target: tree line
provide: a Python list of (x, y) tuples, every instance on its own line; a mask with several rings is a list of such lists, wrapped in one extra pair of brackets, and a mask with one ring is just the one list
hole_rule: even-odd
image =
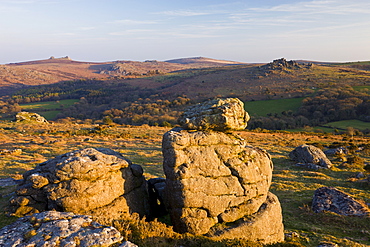
[(261, 128), (273, 130), (278, 130), (299, 128), (307, 126), (316, 126), (335, 121), (356, 119), (367, 122), (370, 122), (370, 96), (369, 92), (363, 91), (363, 92), (354, 90), (353, 88), (348, 86), (349, 87), (328, 88), (320, 89), (312, 96), (305, 98), (302, 102), (302, 104), (296, 112), (288, 111), (281, 112), (280, 114), (269, 114), (268, 116), (252, 118), (249, 124), (249, 129)]
[[(175, 125), (178, 117), (185, 107), (196, 102), (184, 95), (170, 95), (151, 89), (142, 89), (121, 81), (87, 80), (77, 80), (48, 85), (31, 87), (18, 91), (15, 95), (0, 97), (0, 112), (3, 116), (13, 114), (21, 110), (19, 104), (42, 101), (53, 101), (65, 99), (80, 99), (79, 102), (68, 108), (62, 110), (58, 115), (58, 119), (67, 118), (99, 120), (121, 124), (139, 125), (143, 124), (156, 125)], [(274, 130), (301, 128), (307, 126), (316, 126), (334, 121), (354, 119), (370, 122), (370, 95), (368, 91), (359, 92), (349, 86), (341, 86), (321, 89), (316, 91), (314, 95), (305, 98), (297, 111), (285, 111), (278, 114), (271, 114), (261, 117), (253, 117), (248, 124), (249, 129), (260, 128)]]

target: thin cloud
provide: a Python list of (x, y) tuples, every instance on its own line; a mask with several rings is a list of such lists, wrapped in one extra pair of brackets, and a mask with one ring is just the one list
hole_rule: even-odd
[(200, 12), (189, 10), (175, 10), (171, 11), (168, 11), (158, 12), (155, 14), (171, 16), (187, 17), (196, 16), (208, 15), (211, 13), (205, 12)]
[(80, 27), (79, 29), (83, 31), (87, 31), (96, 29), (96, 27)]
[(137, 20), (126, 19), (122, 20), (116, 20), (108, 23), (114, 24), (118, 24), (133, 25), (150, 24), (156, 24), (159, 22), (155, 21), (147, 21)]
[(137, 34), (143, 34), (147, 35), (147, 34), (152, 32), (156, 32), (156, 30), (150, 29), (129, 29), (131, 30), (127, 30), (114, 32), (109, 33), (109, 35), (116, 36), (121, 36)]
[(348, 3), (348, 1), (307, 1), (305, 2), (300, 2), (293, 4), (284, 4), (271, 7), (267, 8), (250, 8), (249, 11), (262, 12), (286, 12), (306, 14), (325, 14), (342, 15), (356, 13), (360, 13), (365, 14), (370, 13), (370, 2), (357, 2)]

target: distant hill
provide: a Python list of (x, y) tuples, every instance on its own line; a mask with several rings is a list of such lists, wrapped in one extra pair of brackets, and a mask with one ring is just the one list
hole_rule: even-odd
[(183, 58), (168, 60), (164, 62), (183, 64), (196, 64), (200, 66), (221, 66), (230, 65), (245, 64), (247, 63), (235, 62), (236, 61), (219, 60), (210, 58), (200, 57), (193, 57), (189, 58)]
[[(283, 59), (279, 59), (267, 64), (250, 64), (200, 57), (174, 59), (165, 61), (149, 60), (143, 62), (122, 60), (98, 63), (94, 62), (85, 62), (75, 61), (68, 57), (64, 57), (10, 64), (0, 66), (0, 96), (12, 93), (19, 89), (31, 86), (50, 84), (66, 81), (84, 80), (95, 81), (103, 87), (108, 87), (110, 82), (127, 85), (133, 88), (141, 94), (142, 91), (149, 90), (154, 94), (162, 94), (172, 98), (178, 95), (186, 95), (193, 100), (198, 101), (214, 97), (239, 97), (244, 100), (272, 99), (298, 97), (312, 93), (316, 89), (330, 84), (337, 85), (366, 85), (370, 79), (369, 62), (334, 64), (313, 62), (304, 60), (298, 61), (287, 61)], [(100, 81), (108, 82), (103, 85)]]
[(57, 58), (51, 57), (47, 59), (14, 63), (4, 65), (0, 65), (0, 95), (5, 95), (10, 93), (17, 89), (33, 85), (38, 85), (51, 84), (64, 81), (83, 79), (101, 79), (134, 78), (146, 76), (150, 76), (191, 69), (207, 68), (235, 64), (235, 62), (205, 58), (201, 57), (195, 58), (184, 58), (165, 62), (154, 60), (148, 60), (143, 62), (122, 60), (106, 62), (87, 62), (75, 61), (68, 57)]

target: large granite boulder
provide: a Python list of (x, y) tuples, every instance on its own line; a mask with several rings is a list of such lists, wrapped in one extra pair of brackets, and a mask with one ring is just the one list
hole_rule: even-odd
[(134, 212), (144, 215), (148, 213), (148, 202), (147, 187), (142, 168), (138, 165), (133, 164), (120, 154), (109, 149), (101, 148), (87, 148), (64, 154), (40, 164), (35, 168), (27, 172), (23, 175), (24, 179), (18, 186), (16, 192), (16, 196), (10, 200), (10, 212), (18, 216), (26, 215), (47, 210), (68, 211), (78, 214), (103, 215), (109, 215), (111, 216), (128, 214)]
[(78, 215), (68, 212), (46, 211), (41, 213), (37, 213), (31, 216), (27, 216), (19, 219), (15, 222), (1, 229), (0, 230), (0, 246), (14, 247), (39, 246), (68, 246), (72, 247), (111, 246), (115, 246), (123, 239), (119, 231), (112, 227), (107, 227), (99, 224), (93, 221), (90, 216), (82, 215)]
[(205, 130), (216, 130), (220, 131), (231, 130), (241, 130), (246, 128), (249, 120), (249, 115), (244, 109), (244, 103), (236, 98), (228, 98), (226, 99), (217, 99), (211, 100), (189, 107), (182, 115), (178, 120), (180, 124), (184, 129)]
[(43, 123), (48, 123), (48, 121), (42, 116), (36, 113), (24, 112), (18, 112), (15, 117), (16, 118), (16, 122), (26, 122)]
[(305, 145), (301, 145), (296, 148), (291, 152), (290, 151), (289, 157), (293, 160), (303, 165), (313, 169), (329, 169), (333, 166), (331, 162), (326, 156), (322, 150), (312, 145), (308, 145), (304, 144)]
[[(257, 240), (257, 234), (252, 228), (264, 233), (258, 240), (264, 243), (278, 242), (284, 239), (281, 209), (276, 197), (272, 196), (268, 197), (272, 176), (273, 165), (268, 153), (261, 149), (248, 146), (245, 140), (236, 135), (213, 131), (194, 131), (176, 128), (164, 134), (162, 145), (164, 159), (163, 164), (166, 177), (166, 191), (170, 214), (175, 230), (181, 233), (188, 232), (195, 234), (208, 234), (222, 238), (243, 238), (253, 241)], [(229, 226), (224, 229), (214, 229), (218, 223), (224, 223)], [(265, 208), (272, 208), (273, 213), (266, 213)], [(259, 219), (254, 223), (252, 218)], [(245, 229), (250, 225), (250, 231)], [(262, 217), (254, 217), (258, 215)]]
[(365, 204), (358, 201), (353, 198), (347, 194), (335, 188), (331, 187), (321, 187), (316, 190), (314, 194), (312, 204), (312, 208), (314, 212), (319, 213), (325, 211), (330, 211), (341, 215), (350, 216), (370, 216), (370, 210)]

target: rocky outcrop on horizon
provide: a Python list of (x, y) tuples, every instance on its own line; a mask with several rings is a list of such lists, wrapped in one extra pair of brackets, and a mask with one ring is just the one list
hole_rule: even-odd
[[(230, 105), (230, 102), (238, 102), (238, 99), (216, 99), (189, 108), (179, 122), (183, 124), (182, 128), (175, 128), (164, 134), (162, 145), (164, 160), (163, 164), (166, 177), (166, 197), (168, 201), (170, 215), (175, 230), (181, 233), (204, 234), (215, 239), (242, 238), (252, 241), (259, 241), (265, 244), (284, 241), (281, 207), (278, 198), (268, 191), (271, 184), (273, 164), (269, 155), (266, 151), (248, 145), (246, 141), (236, 135), (219, 131), (224, 130), (241, 129), (241, 126), (245, 126), (248, 119), (243, 107), (239, 103)], [(236, 123), (235, 118), (244, 120), (235, 125), (227, 125), (226, 123)], [(227, 110), (231, 114), (224, 114), (223, 108)]]
[(261, 66), (261, 68), (269, 70), (275, 70), (294, 69), (306, 68), (310, 68), (314, 65), (312, 63), (302, 64), (292, 60), (288, 61), (284, 58), (280, 58), (280, 59), (273, 60), (273, 61), (265, 65)]

